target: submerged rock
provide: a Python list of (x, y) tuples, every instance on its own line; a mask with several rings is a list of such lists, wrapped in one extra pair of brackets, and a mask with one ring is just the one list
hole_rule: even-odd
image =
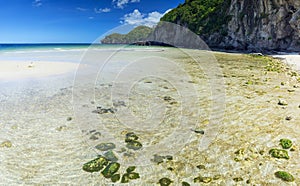
[(125, 142), (127, 143), (128, 142), (135, 141), (139, 139), (139, 138), (134, 132), (130, 132), (126, 134)]
[(102, 151), (106, 151), (111, 150), (116, 148), (116, 145), (113, 143), (101, 143), (99, 144), (94, 147), (98, 150)]
[(12, 146), (12, 142), (8, 140), (3, 142), (0, 144), (0, 148), (1, 147), (11, 148)]
[(130, 174), (126, 173), (122, 176), (121, 183), (128, 183), (130, 180), (129, 175)]
[(291, 116), (287, 116), (285, 119), (288, 121), (292, 120), (292, 117)]
[(174, 181), (172, 181), (168, 178), (161, 178), (158, 183), (162, 186), (168, 186)]
[(288, 149), (292, 147), (292, 141), (288, 139), (280, 139), (280, 145), (281, 145), (283, 149)]
[(189, 186), (191, 185), (187, 182), (183, 181), (182, 184), (182, 186)]
[(279, 99), (278, 104), (279, 105), (283, 106), (287, 106), (288, 104), (285, 100), (281, 99)]
[(115, 174), (111, 177), (111, 181), (114, 183), (120, 180), (121, 177), (120, 174)]
[(195, 183), (201, 183), (199, 182), (205, 183), (209, 183), (213, 180), (212, 179), (211, 177), (204, 177), (201, 176), (194, 178), (194, 180)]
[(232, 179), (236, 182), (238, 182), (243, 181), (243, 178), (241, 177), (237, 177)]
[(110, 178), (119, 170), (120, 166), (120, 164), (116, 162), (112, 162), (114, 163), (111, 163), (101, 172), (104, 177), (106, 178)]
[(128, 173), (134, 172), (133, 171), (137, 168), (135, 166), (131, 166), (127, 168), (126, 171)]
[(164, 161), (164, 156), (162, 156), (155, 154), (153, 159), (150, 160), (154, 162), (158, 164), (165, 162)]
[(92, 113), (101, 114), (111, 113), (114, 114), (117, 110), (114, 108), (107, 108), (97, 107), (97, 109), (93, 111), (92, 112)]
[(103, 156), (99, 156), (99, 157), (84, 164), (83, 166), (83, 170), (87, 172), (98, 172), (104, 168), (104, 165), (105, 167), (108, 163), (108, 160), (104, 157)]
[(279, 178), (284, 181), (289, 182), (293, 182), (295, 180), (293, 176), (293, 175), (290, 174), (290, 173), (283, 171), (278, 171), (274, 173), (276, 174), (274, 175), (278, 178)]
[(89, 139), (94, 140), (98, 140), (101, 135), (101, 133), (99, 132), (95, 132), (95, 133), (91, 135)]
[(142, 148), (142, 144), (140, 142), (136, 141), (130, 141), (132, 142), (128, 142), (126, 146), (128, 149), (137, 150), (141, 149)]
[(282, 159), (280, 158), (285, 159), (289, 159), (289, 156), (287, 151), (286, 150), (276, 149), (271, 149), (269, 152), (270, 155), (275, 158)]
[(108, 159), (110, 161), (114, 162), (118, 161), (118, 159), (115, 154), (114, 154), (112, 150), (107, 151), (105, 154), (104, 152), (104, 157)]
[(135, 172), (132, 172), (128, 173), (129, 180), (130, 179), (136, 179), (140, 178), (139, 174)]

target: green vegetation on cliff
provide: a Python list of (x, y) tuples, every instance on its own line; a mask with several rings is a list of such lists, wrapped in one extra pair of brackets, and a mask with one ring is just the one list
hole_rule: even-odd
[(230, 6), (231, 0), (186, 0), (184, 4), (181, 4), (176, 8), (172, 10), (161, 18), (161, 21), (165, 21), (174, 23), (182, 25), (188, 27), (189, 29), (197, 34), (202, 35), (211, 34), (215, 32), (218, 32), (225, 36), (227, 33), (225, 28), (223, 28), (223, 25), (228, 23), (232, 17), (227, 14), (228, 8)]
[(140, 41), (145, 41), (145, 40), (153, 30), (152, 28), (145, 26), (139, 26), (135, 28), (127, 34), (122, 34), (114, 33), (105, 37), (102, 41), (101, 39), (101, 43), (106, 44), (129, 44), (134, 43)]

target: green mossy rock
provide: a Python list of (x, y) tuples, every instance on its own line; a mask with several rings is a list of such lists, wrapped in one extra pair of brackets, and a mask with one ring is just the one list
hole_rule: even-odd
[(232, 179), (236, 182), (240, 182), (243, 181), (243, 178), (241, 177), (237, 177), (235, 178)]
[(278, 171), (274, 173), (276, 174), (274, 175), (278, 178), (279, 178), (284, 181), (289, 182), (293, 182), (295, 180), (293, 176), (293, 175), (290, 174), (290, 173), (283, 171)]
[(168, 186), (174, 181), (172, 181), (168, 178), (161, 178), (158, 183), (162, 186)]
[(116, 148), (116, 145), (113, 143), (102, 143), (100, 144), (99, 144), (96, 146), (94, 147), (98, 150), (103, 151), (113, 150), (112, 149)]
[(140, 178), (139, 174), (134, 172), (130, 172), (132, 173), (128, 173), (129, 180), (130, 179), (136, 179)]
[(126, 171), (128, 173), (134, 172), (133, 171), (137, 168), (135, 166), (131, 166), (127, 168)]
[(194, 178), (194, 180), (195, 183), (201, 183), (199, 182), (205, 183), (209, 183), (213, 180), (212, 179), (211, 177), (204, 177), (201, 176)]
[(104, 157), (103, 156), (99, 156), (99, 157), (84, 164), (83, 166), (83, 170), (87, 172), (98, 172), (104, 168), (104, 165), (105, 167), (108, 163), (108, 160)]
[(120, 166), (120, 164), (116, 162), (112, 162), (114, 163), (111, 163), (101, 172), (104, 177), (106, 178), (110, 178), (119, 170)]
[(119, 181), (121, 177), (120, 174), (115, 174), (111, 177), (111, 181), (114, 183)]
[(190, 186), (190, 184), (186, 182), (183, 181), (182, 184), (182, 186)]
[(128, 142), (126, 146), (128, 149), (137, 150), (141, 149), (142, 148), (142, 144), (140, 142), (136, 141), (132, 141)]
[(288, 139), (280, 139), (280, 145), (281, 145), (283, 149), (288, 149), (292, 147), (292, 141)]
[(136, 133), (130, 132), (126, 134), (125, 142), (128, 143), (129, 142), (136, 141), (140, 138), (135, 134)]
[(128, 183), (130, 181), (129, 174), (130, 173), (126, 173), (122, 176), (121, 183)]
[(282, 159), (289, 159), (289, 156), (287, 151), (286, 150), (276, 149), (271, 149), (269, 152), (270, 155), (275, 158)]

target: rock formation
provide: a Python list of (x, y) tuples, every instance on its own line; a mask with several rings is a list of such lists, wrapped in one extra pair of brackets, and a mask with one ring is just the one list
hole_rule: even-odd
[(161, 20), (180, 24), (187, 27), (201, 36), (204, 41), (211, 47), (215, 47), (229, 49), (236, 49), (254, 51), (274, 50), (295, 51), (300, 51), (300, 0), (212, 0), (208, 2), (205, 0), (186, 0), (186, 2), (174, 9), (164, 16)]

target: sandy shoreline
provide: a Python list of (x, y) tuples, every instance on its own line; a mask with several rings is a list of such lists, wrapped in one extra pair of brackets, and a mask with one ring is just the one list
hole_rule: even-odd
[(78, 64), (66, 62), (54, 62), (40, 61), (36, 62), (26, 61), (0, 61), (0, 81), (7, 81), (23, 79), (32, 78), (38, 78), (56, 75), (59, 75), (74, 71), (78, 68)]

